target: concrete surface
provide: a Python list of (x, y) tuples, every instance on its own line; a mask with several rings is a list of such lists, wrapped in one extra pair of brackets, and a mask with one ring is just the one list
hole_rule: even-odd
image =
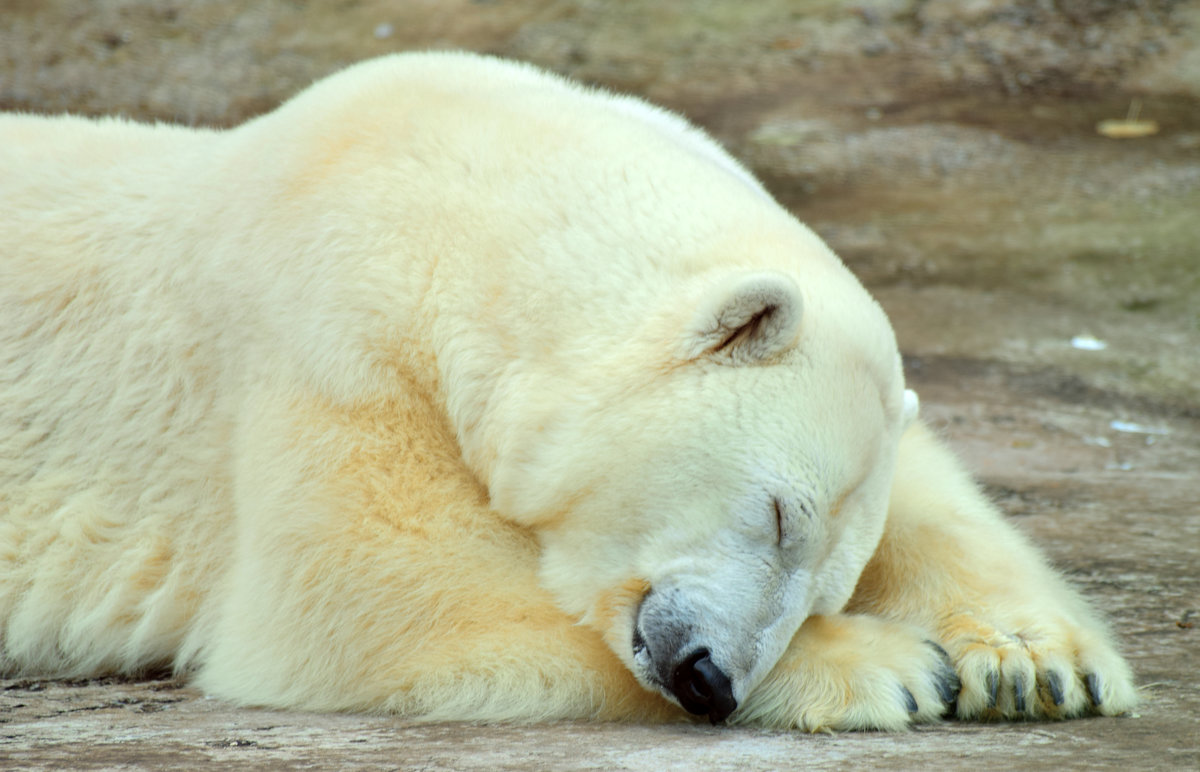
[[(336, 2), (193, 0), (0, 0), (0, 108), (109, 114), (225, 126), (264, 111), (321, 75), (364, 57), (408, 48), (461, 47), (523, 58), (597, 84), (639, 93), (683, 111), (715, 133), (844, 256), (892, 315), (924, 413), (948, 436), (1006, 510), (1113, 620), (1146, 698), (1136, 716), (1004, 726), (950, 723), (900, 734), (813, 736), (688, 725), (657, 727), (571, 724), (525, 727), (413, 724), (387, 717), (292, 714), (232, 708), (173, 681), (0, 682), (0, 769), (232, 768), (585, 769), (975, 768), (1198, 769), (1200, 759), (1200, 319), (1200, 3), (1159, 0), (863, 0), (764, 0), (755, 3), (454, 0)], [(1097, 121), (1126, 117), (1132, 109), (1159, 125), (1155, 135), (1121, 142), (1096, 133)]]

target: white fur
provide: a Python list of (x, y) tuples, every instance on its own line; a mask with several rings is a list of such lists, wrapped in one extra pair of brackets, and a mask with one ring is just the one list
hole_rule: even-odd
[[(805, 727), (894, 727), (937, 716), (926, 636), (951, 641), (941, 627), (961, 612), (954, 573), (939, 579), (962, 512), (982, 512), (978, 533), (1010, 533), (952, 464), (920, 479), (938, 506), (911, 505), (915, 480), (892, 475), (942, 451), (915, 441), (917, 397), (905, 389), (893, 334), (881, 310), (831, 252), (710, 139), (678, 118), (636, 100), (585, 90), (531, 68), (460, 54), (421, 54), (370, 61), (318, 84), (272, 113), (226, 133), (83, 119), (4, 116), (0, 126), (0, 611), (0, 666), (7, 672), (77, 675), (169, 665), (192, 672), (205, 689), (242, 702), (319, 709), (390, 710), (424, 718), (529, 719), (581, 716), (652, 719), (676, 715), (664, 677), (670, 658), (701, 646), (729, 677), (744, 720)], [(1025, 624), (1025, 612), (1083, 606), (1058, 585), (1002, 592), (995, 624)], [(1069, 623), (1088, 633), (1111, 688), (1105, 713), (1133, 704), (1128, 674), (1095, 621), (1081, 611)], [(886, 562), (891, 537), (928, 510), (949, 530)], [(989, 663), (965, 648), (951, 651), (973, 696)], [(871, 608), (869, 624), (838, 616), (848, 603)], [(1024, 562), (1042, 565), (1030, 546), (1004, 535)], [(920, 712), (906, 714), (900, 683), (918, 697)], [(1077, 682), (1064, 715), (1086, 711)], [(886, 656), (870, 654), (879, 635), (895, 642)], [(1011, 581), (1007, 574), (969, 580), (971, 587)]]

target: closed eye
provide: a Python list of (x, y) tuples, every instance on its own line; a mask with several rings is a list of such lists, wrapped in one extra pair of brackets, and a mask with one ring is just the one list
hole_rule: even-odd
[(814, 506), (804, 498), (772, 496), (771, 501), (772, 512), (774, 516), (777, 546), (791, 550), (797, 548), (805, 542), (813, 526), (814, 516)]

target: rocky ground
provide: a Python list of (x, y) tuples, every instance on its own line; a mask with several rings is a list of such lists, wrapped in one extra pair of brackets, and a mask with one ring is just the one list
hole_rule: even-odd
[[(193, 0), (0, 0), (0, 108), (110, 114), (204, 125), (230, 125), (268, 109), (316, 78), (358, 59), (404, 49), (460, 47), (525, 59), (597, 84), (640, 94), (684, 112), (718, 136), (842, 254), (891, 313), (925, 414), (946, 434), (1009, 513), (1113, 620), (1146, 696), (1136, 716), (1049, 724), (977, 725), (951, 723), (902, 734), (795, 735), (685, 725), (655, 728), (573, 724), (536, 727), (418, 726), (389, 718), (292, 714), (235, 709), (170, 681), (0, 682), (0, 768), (220, 767), (224, 768), (597, 769), (959, 768), (1196, 769), (1200, 760), (1200, 357), (1200, 4), (1157, 0), (915, 0), (711, 2), (435, 0), (338, 2)], [(1143, 138), (1114, 139), (1097, 132), (1098, 121), (1132, 116), (1158, 126)]]

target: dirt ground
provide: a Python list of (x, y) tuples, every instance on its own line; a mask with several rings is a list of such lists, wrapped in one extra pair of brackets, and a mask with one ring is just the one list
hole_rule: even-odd
[[(0, 0), (0, 109), (123, 115), (200, 125), (230, 125), (268, 109), (321, 75), (362, 58), (397, 50), (459, 47), (525, 59), (593, 83), (640, 94), (682, 111), (714, 133), (844, 257), (890, 312), (925, 416), (944, 432), (1011, 516), (1113, 620), (1146, 698), (1136, 715), (1113, 719), (998, 725), (948, 723), (901, 734), (815, 736), (686, 725), (655, 727), (573, 724), (531, 727), (416, 725), (392, 718), (284, 713), (234, 708), (172, 681), (0, 682), (0, 769), (219, 768), (581, 769), (977, 768), (1200, 769), (1200, 217), (1200, 3), (1159, 0), (912, 0), (715, 2), (435, 0), (338, 2), (193, 0)], [(1096, 132), (1098, 121), (1135, 116), (1158, 125), (1151, 136), (1115, 140)]]

